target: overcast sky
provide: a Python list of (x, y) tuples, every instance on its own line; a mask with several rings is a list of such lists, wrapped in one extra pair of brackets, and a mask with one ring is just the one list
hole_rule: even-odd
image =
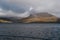
[(26, 17), (27, 17), (32, 13), (30, 12), (34, 13), (37, 12), (35, 13), (42, 12), (47, 12), (58, 17), (60, 17), (60, 0), (0, 0), (0, 16), (9, 17), (11, 16), (16, 17), (23, 17), (21, 18)]

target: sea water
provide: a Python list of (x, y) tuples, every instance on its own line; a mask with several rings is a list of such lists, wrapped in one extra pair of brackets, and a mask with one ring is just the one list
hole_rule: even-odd
[(0, 24), (0, 40), (60, 40), (60, 23), (15, 23), (13, 24)]

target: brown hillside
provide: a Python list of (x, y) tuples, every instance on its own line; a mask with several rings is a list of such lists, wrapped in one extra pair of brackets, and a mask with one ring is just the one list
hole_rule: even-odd
[(35, 22), (56, 22), (57, 21), (57, 17), (53, 15), (46, 13), (36, 13), (38, 14), (31, 15), (27, 18), (21, 19), (20, 21), (24, 23), (28, 23)]

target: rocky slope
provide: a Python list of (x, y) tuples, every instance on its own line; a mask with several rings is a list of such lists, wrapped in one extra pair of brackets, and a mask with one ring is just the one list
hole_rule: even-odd
[(1, 18), (0, 16), (0, 23), (19, 23), (17, 22), (21, 23), (19, 22), (24, 23), (28, 23), (39, 22), (37, 23), (46, 22), (60, 22), (60, 18), (58, 18), (55, 16), (48, 13), (36, 13), (38, 14), (30, 15), (29, 17), (21, 19), (14, 18), (10, 17), (12, 18)]
[(31, 15), (28, 17), (20, 20), (21, 22), (26, 23), (38, 22), (57, 22), (58, 18), (55, 16), (48, 13), (36, 13), (38, 14)]

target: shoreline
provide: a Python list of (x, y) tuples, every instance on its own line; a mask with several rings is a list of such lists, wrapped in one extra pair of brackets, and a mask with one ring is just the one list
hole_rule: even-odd
[(0, 23), (1, 24), (33, 24), (37, 23), (39, 24), (43, 23), (43, 24), (47, 23), (45, 24), (50, 23), (56, 24), (57, 23), (59, 24), (60, 22), (42, 22), (38, 23), (38, 22), (33, 22), (35, 23)]

